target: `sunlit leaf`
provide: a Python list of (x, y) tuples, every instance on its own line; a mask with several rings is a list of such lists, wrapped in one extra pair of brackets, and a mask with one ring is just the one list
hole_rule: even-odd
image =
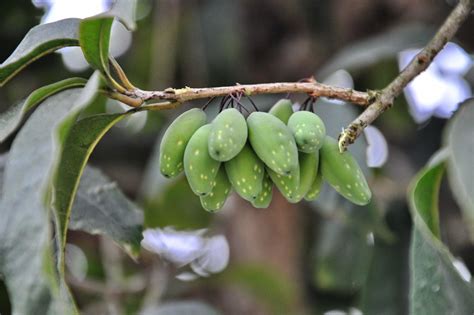
[(27, 99), (9, 108), (4, 112), (0, 113), (0, 142), (2, 142), (13, 132), (14, 132), (19, 125), (26, 114), (36, 106), (46, 99), (48, 97), (66, 89), (77, 87), (81, 87), (86, 84), (87, 80), (80, 78), (70, 78), (39, 88), (30, 94)]
[(79, 32), (79, 25), (80, 19), (72, 18), (46, 24), (39, 25), (33, 28), (29, 31), (15, 50), (0, 66), (0, 87), (25, 67), (32, 62), (39, 58), (60, 48), (68, 46), (79, 46), (79, 40), (78, 36)]
[(438, 198), (438, 193), (441, 180), (445, 167), (443, 161), (423, 169), (413, 181), (410, 188), (409, 201), (414, 223), (411, 246), (411, 280), (410, 313), (414, 315), (428, 315), (446, 314), (461, 315), (474, 313), (474, 289), (472, 285), (464, 280), (454, 266), (454, 259), (447, 248), (439, 239)]
[(472, 239), (474, 239), (474, 169), (473, 165), (474, 149), (474, 98), (463, 103), (463, 104), (453, 118), (450, 125), (445, 134), (445, 144), (448, 149), (448, 177), (454, 197), (461, 208), (464, 217), (470, 230)]

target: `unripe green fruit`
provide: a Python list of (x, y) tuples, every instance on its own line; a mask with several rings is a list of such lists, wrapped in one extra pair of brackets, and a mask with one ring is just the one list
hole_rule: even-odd
[(305, 200), (310, 201), (316, 200), (319, 197), (321, 190), (323, 182), (323, 178), (321, 173), (322, 172), (318, 171), (317, 175), (310, 188), (310, 189), (304, 198)]
[(324, 179), (340, 194), (352, 202), (358, 205), (365, 205), (369, 203), (371, 199), (371, 192), (366, 180), (358, 164), (350, 152), (347, 151), (343, 153), (339, 152), (338, 142), (334, 139), (327, 136), (320, 151), (321, 172)]
[(255, 200), (262, 189), (262, 184), (265, 168), (263, 163), (254, 152), (249, 144), (247, 143), (236, 157), (224, 163), (228, 178), (237, 193), (243, 198), (249, 201)]
[(324, 123), (319, 117), (319, 116), (311, 112), (305, 111), (298, 111), (291, 116), (288, 122), (288, 127), (291, 131), (295, 139), (299, 151), (307, 153), (313, 153), (320, 149), (323, 144), (326, 133), (326, 129)]
[(160, 172), (166, 177), (171, 178), (180, 174), (183, 170), (183, 159), (186, 146), (188, 142), (197, 129), (206, 124), (206, 115), (203, 110), (194, 108), (185, 112), (178, 117), (170, 125), (164, 134), (161, 141), (160, 148), (160, 155), (159, 159), (160, 167)]
[(208, 195), (200, 197), (201, 204), (204, 209), (208, 211), (213, 212), (217, 211), (222, 208), (227, 198), (231, 191), (231, 184), (228, 179), (225, 171), (223, 167), (221, 167), (217, 174), (215, 178), (215, 183), (216, 183), (211, 191)]
[(298, 167), (298, 153), (295, 141), (290, 131), (283, 122), (271, 114), (260, 112), (253, 112), (247, 119), (249, 134), (249, 140), (253, 149), (259, 158), (265, 163), (268, 168), (281, 175), (288, 175), (295, 172)]
[(272, 107), (269, 111), (269, 113), (280, 119), (284, 124), (287, 124), (290, 117), (294, 112), (292, 107), (292, 103), (290, 100), (286, 99), (281, 99), (272, 106)]
[(190, 139), (184, 153), (184, 169), (189, 184), (194, 193), (200, 196), (204, 196), (210, 193), (215, 184), (215, 178), (220, 166), (220, 162), (215, 160), (209, 155), (208, 148), (208, 144), (209, 134), (211, 130), (211, 125), (207, 124), (199, 128)]
[(284, 176), (279, 174), (268, 168), (267, 167), (267, 171), (271, 179), (280, 192), (289, 202), (293, 203), (297, 202), (296, 200), (296, 196), (299, 185), (299, 180), (300, 182), (299, 175), (300, 177), (299, 167), (298, 167), (288, 175)]
[(305, 153), (299, 152), (300, 177), (299, 185), (293, 198), (291, 202), (298, 202), (303, 199), (310, 189), (315, 179), (318, 172), (319, 158), (319, 153)]
[(273, 183), (271, 179), (268, 174), (265, 173), (265, 175), (263, 181), (262, 189), (260, 193), (255, 200), (252, 201), (252, 205), (256, 208), (267, 208), (270, 204), (272, 199)]
[(222, 162), (227, 161), (235, 157), (243, 148), (247, 140), (248, 131), (246, 121), (243, 115), (237, 110), (233, 108), (223, 110), (220, 114), (218, 114), (212, 123), (212, 128), (209, 137), (208, 147), (211, 157)]

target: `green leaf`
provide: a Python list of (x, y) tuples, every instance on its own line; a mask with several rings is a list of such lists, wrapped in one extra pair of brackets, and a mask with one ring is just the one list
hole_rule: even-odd
[(130, 30), (135, 29), (135, 14), (136, 0), (117, 0), (109, 11), (83, 20), (80, 24), (79, 29), (79, 41), (84, 55), (86, 59), (92, 67), (105, 73), (109, 73), (109, 60), (108, 62), (111, 29), (114, 18), (118, 19)]
[[(129, 114), (127, 113), (122, 113), (118, 114), (106, 114), (90, 116), (80, 120), (73, 125), (66, 138), (63, 146), (63, 150), (55, 177), (54, 188), (54, 207), (57, 214), (61, 244), (61, 251), (65, 250), (67, 231), (71, 210), (78, 187), (80, 179), (88, 159), (97, 144), (107, 131)], [(84, 217), (83, 213), (76, 213), (75, 217), (78, 218)], [(108, 225), (114, 225), (115, 221), (109, 220)], [(90, 218), (95, 219), (101, 213), (98, 213)], [(103, 210), (98, 208), (98, 204), (95, 210)], [(117, 207), (117, 211), (124, 210)], [(82, 220), (89, 220), (89, 218), (82, 218)], [(80, 221), (75, 223), (80, 225)], [(82, 208), (80, 211), (85, 212)], [(91, 214), (89, 210), (87, 214)], [(117, 237), (121, 236), (113, 235)]]
[(39, 58), (60, 48), (68, 46), (79, 46), (78, 32), (80, 19), (72, 18), (46, 24), (39, 25), (31, 29), (20, 43), (15, 50), (0, 66), (0, 87), (25, 67), (32, 62)]
[(108, 73), (109, 69), (108, 59), (111, 28), (113, 21), (113, 17), (100, 17), (102, 18), (92, 17), (94, 18), (89, 18), (82, 21), (79, 28), (79, 41), (84, 55), (86, 59), (93, 68), (103, 72)]
[(40, 88), (32, 92), (27, 99), (9, 108), (4, 112), (0, 113), (0, 142), (3, 142), (11, 133), (15, 131), (27, 113), (47, 98), (63, 90), (77, 87), (81, 87), (86, 84), (87, 80), (80, 78), (69, 78)]
[(474, 289), (470, 283), (464, 281), (453, 265), (454, 258), (439, 238), (438, 207), (438, 193), (441, 179), (446, 166), (438, 158), (438, 163), (433, 163), (423, 169), (413, 181), (410, 187), (409, 198), (409, 203), (414, 223), (412, 236), (410, 257), (411, 261), (411, 280), (410, 313), (414, 315), (431, 315), (444, 314), (461, 315), (474, 313)]
[(84, 89), (70, 89), (49, 97), (32, 115), (18, 134), (13, 143), (9, 153), (5, 169), (3, 190), (1, 202), (2, 216), (0, 223), (0, 272), (3, 276), (10, 295), (14, 314), (72, 314), (77, 313), (73, 304), (69, 299), (63, 280), (57, 276), (51, 240), (52, 234), (50, 226), (51, 217), (50, 206), (54, 170), (60, 153), (60, 148), (64, 135), (77, 116), (80, 110), (89, 104), (95, 97), (100, 81), (97, 72), (89, 81)]
[(474, 169), (473, 165), (474, 149), (474, 98), (464, 102), (451, 121), (445, 133), (445, 145), (448, 149), (448, 177), (452, 192), (463, 213), (464, 218), (471, 233), (471, 239), (474, 239)]
[(174, 302), (169, 302), (161, 303), (158, 305), (153, 305), (146, 308), (141, 314), (144, 315), (207, 315), (219, 315), (220, 313), (210, 306), (204, 303), (197, 301), (179, 301)]
[(122, 193), (115, 183), (106, 177), (98, 170), (90, 167), (86, 167), (82, 177), (71, 213), (69, 228), (73, 230), (81, 230), (93, 234), (100, 234), (109, 237), (129, 253), (132, 257), (136, 257), (140, 249), (140, 244), (142, 237), (143, 214), (136, 205), (129, 201), (127, 197)]

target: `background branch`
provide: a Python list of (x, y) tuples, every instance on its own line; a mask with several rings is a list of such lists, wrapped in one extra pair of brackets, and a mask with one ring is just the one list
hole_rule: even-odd
[(420, 53), (419, 52), (391, 83), (378, 94), (374, 103), (372, 104), (347, 127), (339, 136), (339, 148), (341, 152), (345, 151), (349, 145), (353, 143), (362, 132), (366, 126), (372, 123), (375, 119), (392, 106), (395, 98), (402, 92), (406, 85), (429, 66), (435, 57), (443, 48), (448, 41), (453, 38), (457, 31), (470, 14), (474, 6), (474, 1), (470, 0), (461, 0), (457, 5), (431, 40)]

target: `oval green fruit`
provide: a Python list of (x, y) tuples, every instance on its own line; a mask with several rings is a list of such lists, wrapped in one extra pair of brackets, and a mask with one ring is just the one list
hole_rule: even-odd
[(296, 200), (296, 196), (299, 185), (299, 180), (300, 182), (299, 175), (300, 177), (299, 167), (298, 167), (288, 175), (281, 175), (275, 172), (269, 168), (266, 169), (271, 179), (280, 192), (289, 202), (293, 203), (297, 202)]
[(318, 172), (319, 160), (319, 153), (304, 153), (300, 152), (299, 155), (300, 177), (299, 185), (293, 198), (291, 202), (298, 202), (303, 199), (310, 189), (315, 179)]
[(327, 136), (320, 151), (320, 165), (323, 178), (341, 195), (355, 204), (360, 205), (365, 205), (369, 203), (371, 199), (371, 192), (366, 180), (358, 164), (350, 152), (347, 151), (343, 153), (339, 152), (338, 142), (333, 138)]
[(287, 124), (290, 117), (294, 112), (292, 107), (292, 103), (290, 100), (286, 99), (281, 99), (273, 105), (269, 111), (269, 113), (280, 119), (284, 124)]
[(256, 208), (267, 208), (270, 204), (272, 199), (273, 183), (270, 177), (266, 172), (263, 180), (262, 189), (256, 199), (252, 201), (252, 205)]
[(291, 116), (288, 122), (288, 127), (291, 131), (295, 139), (299, 151), (307, 153), (313, 153), (320, 149), (323, 144), (326, 133), (325, 125), (318, 115), (308, 111), (298, 111)]
[(246, 144), (236, 157), (224, 163), (225, 169), (229, 180), (237, 193), (243, 198), (249, 201), (255, 200), (262, 189), (262, 180), (263, 182), (265, 168), (263, 163), (254, 152), (249, 144)]
[(304, 199), (308, 201), (312, 201), (316, 200), (319, 196), (321, 191), (323, 180), (322, 174), (319, 170), (318, 172), (315, 179), (312, 184)]
[(246, 121), (243, 115), (239, 111), (234, 108), (224, 110), (216, 116), (212, 123), (212, 128), (209, 137), (208, 147), (209, 149), (209, 154), (216, 160), (224, 162), (229, 160), (236, 156), (242, 149), (247, 141), (248, 131)]
[(298, 166), (298, 153), (295, 141), (290, 131), (283, 122), (271, 114), (260, 112), (253, 112), (247, 119), (249, 134), (249, 140), (253, 149), (259, 158), (265, 163), (268, 168), (281, 175), (289, 175), (297, 170)]
[(190, 139), (197, 129), (206, 124), (207, 119), (204, 111), (200, 109), (194, 108), (183, 113), (172, 122), (163, 135), (160, 146), (160, 157), (159, 155), (160, 172), (166, 177), (171, 178), (180, 174), (183, 170), (183, 159), (186, 146)]
[(221, 209), (225, 202), (232, 189), (231, 184), (228, 179), (225, 171), (223, 167), (221, 167), (217, 174), (215, 178), (215, 184), (211, 191), (208, 195), (200, 197), (201, 204), (204, 209), (210, 212), (215, 212)]
[(215, 178), (220, 166), (220, 162), (213, 159), (208, 152), (208, 140), (212, 125), (208, 124), (199, 128), (190, 139), (184, 153), (184, 169), (189, 184), (194, 193), (200, 196), (204, 196), (210, 193), (215, 184)]

